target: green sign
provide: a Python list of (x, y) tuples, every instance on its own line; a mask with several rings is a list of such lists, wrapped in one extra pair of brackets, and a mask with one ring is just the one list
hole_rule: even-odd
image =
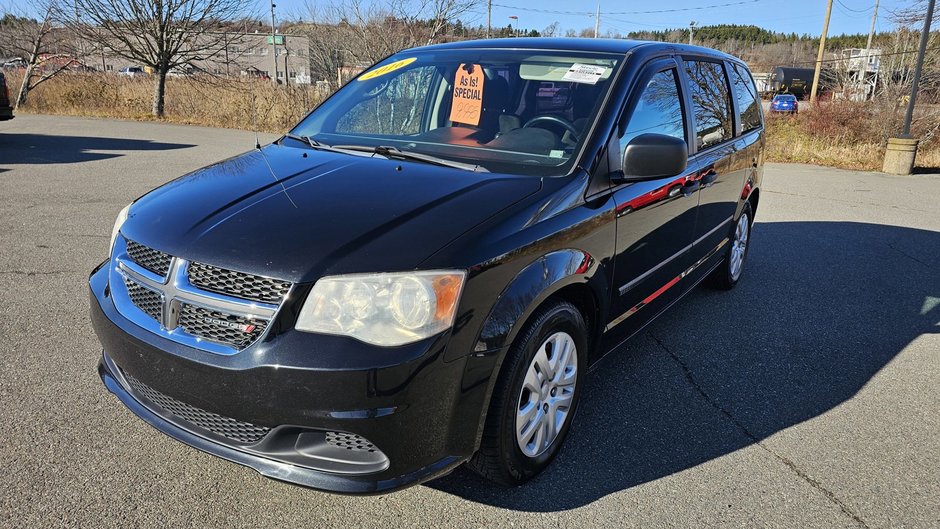
[[(284, 45), (284, 40), (285, 40), (283, 35), (277, 35), (273, 37), (268, 35), (267, 39), (267, 43), (269, 44)], [(273, 40), (274, 42), (271, 41)]]

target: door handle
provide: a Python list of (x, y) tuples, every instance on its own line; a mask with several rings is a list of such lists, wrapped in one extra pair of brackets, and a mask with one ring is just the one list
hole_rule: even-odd
[(702, 187), (701, 182), (698, 178), (690, 182), (686, 182), (681, 189), (682, 196), (687, 197), (691, 196)]
[(713, 169), (709, 169), (701, 178), (702, 186), (704, 187), (708, 187), (712, 186), (718, 177), (718, 173)]

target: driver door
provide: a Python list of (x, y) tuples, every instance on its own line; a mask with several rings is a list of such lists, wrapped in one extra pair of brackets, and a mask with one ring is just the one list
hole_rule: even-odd
[[(618, 331), (614, 335), (628, 335), (654, 316), (681, 293), (682, 287), (677, 285), (682, 274), (691, 264), (691, 248), (696, 219), (697, 197), (692, 191), (696, 175), (682, 173), (662, 178), (624, 183), (614, 189), (617, 217), (615, 266), (611, 297), (611, 319), (606, 329)], [(690, 135), (677, 62), (671, 59), (655, 61), (645, 70), (628, 101), (626, 124), (618, 140), (620, 154), (633, 138), (643, 133), (658, 133), (688, 140)]]

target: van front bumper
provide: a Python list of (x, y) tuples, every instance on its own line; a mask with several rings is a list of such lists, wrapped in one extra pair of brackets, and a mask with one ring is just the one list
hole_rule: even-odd
[(461, 357), (445, 362), (446, 335), (400, 348), (386, 348), (387, 360), (373, 367), (356, 365), (357, 349), (367, 345), (348, 339), (284, 330), (232, 356), (219, 355), (185, 346), (149, 332), (123, 317), (111, 302), (105, 265), (94, 270), (89, 281), (92, 325), (104, 349), (98, 370), (103, 383), (133, 413), (160, 431), (192, 447), (251, 468), (268, 477), (331, 492), (366, 494), (392, 491), (448, 473), (474, 453), (484, 410), (479, 392), (489, 377), (479, 375), (492, 367), (489, 358)]

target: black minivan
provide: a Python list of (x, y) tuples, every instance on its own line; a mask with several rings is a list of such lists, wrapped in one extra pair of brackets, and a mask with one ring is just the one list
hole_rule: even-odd
[(90, 274), (91, 320), (104, 349), (98, 372), (109, 390), (144, 421), (184, 443), (286, 482), (348, 494), (386, 492), (437, 477), (464, 463), (499, 484), (519, 485), (542, 471), (558, 453), (572, 423), (588, 368), (705, 279), (721, 288), (732, 288), (741, 277), (761, 183), (764, 137), (759, 99), (749, 69), (735, 57), (700, 47), (619, 40), (522, 38), (453, 43), (405, 50), (382, 61), (343, 86), (279, 140), (172, 181), (144, 195), (121, 211), (113, 228), (110, 257)]

